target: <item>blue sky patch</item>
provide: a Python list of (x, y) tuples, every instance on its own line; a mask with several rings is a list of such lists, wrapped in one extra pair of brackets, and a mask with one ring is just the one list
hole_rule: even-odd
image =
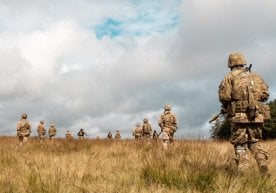
[(133, 4), (137, 6), (141, 3), (141, 7), (137, 9), (137, 13), (131, 16), (133, 17), (121, 16), (117, 18), (113, 17), (108, 17), (98, 24), (93, 28), (95, 32), (98, 39), (102, 39), (103, 37), (107, 36), (111, 38), (115, 38), (119, 36), (148, 36), (152, 35), (156, 33), (165, 33), (177, 27), (180, 20), (180, 15), (177, 11), (176, 12), (177, 8), (173, 9), (161, 9), (160, 1), (152, 1), (152, 3), (142, 4), (143, 1), (133, 0)]

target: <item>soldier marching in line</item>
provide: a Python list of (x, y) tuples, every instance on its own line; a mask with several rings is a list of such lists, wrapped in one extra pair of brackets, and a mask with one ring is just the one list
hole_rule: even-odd
[(133, 133), (132, 133), (135, 139), (136, 140), (140, 140), (142, 138), (143, 132), (143, 131), (139, 123), (137, 123), (135, 128), (133, 129)]
[(67, 140), (72, 140), (73, 139), (73, 135), (72, 134), (68, 129), (65, 135)]
[(82, 140), (84, 139), (84, 135), (87, 135), (85, 131), (84, 133), (84, 129), (81, 128), (79, 132), (78, 133), (79, 139)]
[(57, 130), (53, 123), (52, 123), (48, 131), (49, 137), (50, 140), (54, 140), (55, 136), (56, 136)]
[(152, 135), (152, 139), (155, 141), (157, 141), (161, 133), (162, 132), (158, 133), (156, 132), (158, 131), (154, 130)]
[(158, 123), (161, 129), (161, 131), (163, 134), (163, 145), (164, 149), (167, 149), (169, 144), (173, 142), (174, 133), (176, 132), (177, 128), (177, 121), (176, 117), (171, 111), (171, 106), (169, 105), (165, 105), (164, 108), (164, 113), (161, 115), (159, 120)]
[(120, 140), (121, 138), (121, 136), (119, 130), (116, 130), (115, 137), (116, 140)]
[(107, 139), (111, 140), (112, 138), (112, 133), (110, 132), (108, 132)]
[(46, 130), (45, 125), (43, 120), (41, 120), (38, 125), (37, 127), (38, 137), (39, 141), (41, 142), (45, 140), (45, 138)]
[(150, 142), (152, 129), (151, 125), (148, 120), (149, 119), (145, 118), (143, 119), (142, 132), (143, 138), (145, 141), (146, 139), (149, 144)]
[(268, 157), (269, 155), (267, 149), (263, 147), (258, 143), (262, 138), (262, 130), (264, 126), (264, 120), (269, 119), (270, 117), (270, 113), (269, 106), (263, 103), (269, 99), (269, 92), (268, 87), (262, 77), (255, 73), (251, 72), (251, 64), (249, 68), (245, 68), (246, 64), (246, 61), (244, 57), (241, 53), (233, 53), (229, 55), (228, 62), (228, 66), (231, 70), (224, 78), (220, 84), (219, 89), (219, 99), (222, 104), (222, 114), (227, 114), (226, 118), (230, 121), (231, 129), (231, 136), (230, 141), (234, 147), (236, 157), (235, 158), (238, 170), (242, 172), (248, 170), (249, 163), (248, 150), (250, 150), (257, 162), (261, 175), (268, 175)]
[(21, 119), (17, 124), (17, 135), (19, 139), (19, 143), (21, 146), (27, 142), (31, 132), (31, 125), (27, 119), (27, 117), (28, 117), (26, 113), (24, 113), (23, 115), (22, 113)]

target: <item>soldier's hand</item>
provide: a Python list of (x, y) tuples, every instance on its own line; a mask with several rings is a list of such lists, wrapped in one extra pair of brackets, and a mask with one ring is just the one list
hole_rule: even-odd
[(220, 113), (222, 114), (226, 114), (227, 112), (227, 110), (226, 109), (222, 107)]

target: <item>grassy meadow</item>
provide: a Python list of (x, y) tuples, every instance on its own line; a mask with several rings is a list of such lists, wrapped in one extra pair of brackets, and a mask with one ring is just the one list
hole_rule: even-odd
[(161, 142), (147, 144), (130, 140), (113, 141), (88, 139), (83, 141), (76, 140), (68, 141), (64, 139), (58, 139), (53, 143), (47, 140), (43, 143), (40, 143), (34, 138), (28, 141), (27, 145), (20, 147), (17, 138), (7, 137), (2, 137), (0, 140), (0, 193), (178, 193), (182, 192), (187, 193), (276, 193), (276, 141), (263, 142), (270, 150), (270, 160), (269, 167), (272, 175), (268, 178), (262, 178), (259, 174), (254, 159), (251, 159), (252, 168), (245, 174), (241, 175), (235, 172), (233, 161), (233, 151), (232, 147), (228, 142), (185, 140), (178, 140), (166, 151), (163, 150)]

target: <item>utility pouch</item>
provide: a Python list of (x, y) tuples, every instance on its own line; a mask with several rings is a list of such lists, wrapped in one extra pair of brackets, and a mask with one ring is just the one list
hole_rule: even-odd
[(270, 108), (270, 106), (266, 104), (261, 104), (260, 114), (261, 112), (262, 116), (263, 114), (264, 120), (268, 120), (271, 119)]
[(228, 113), (230, 117), (234, 117), (235, 115), (236, 103), (235, 102), (231, 102), (229, 106), (228, 107)]

